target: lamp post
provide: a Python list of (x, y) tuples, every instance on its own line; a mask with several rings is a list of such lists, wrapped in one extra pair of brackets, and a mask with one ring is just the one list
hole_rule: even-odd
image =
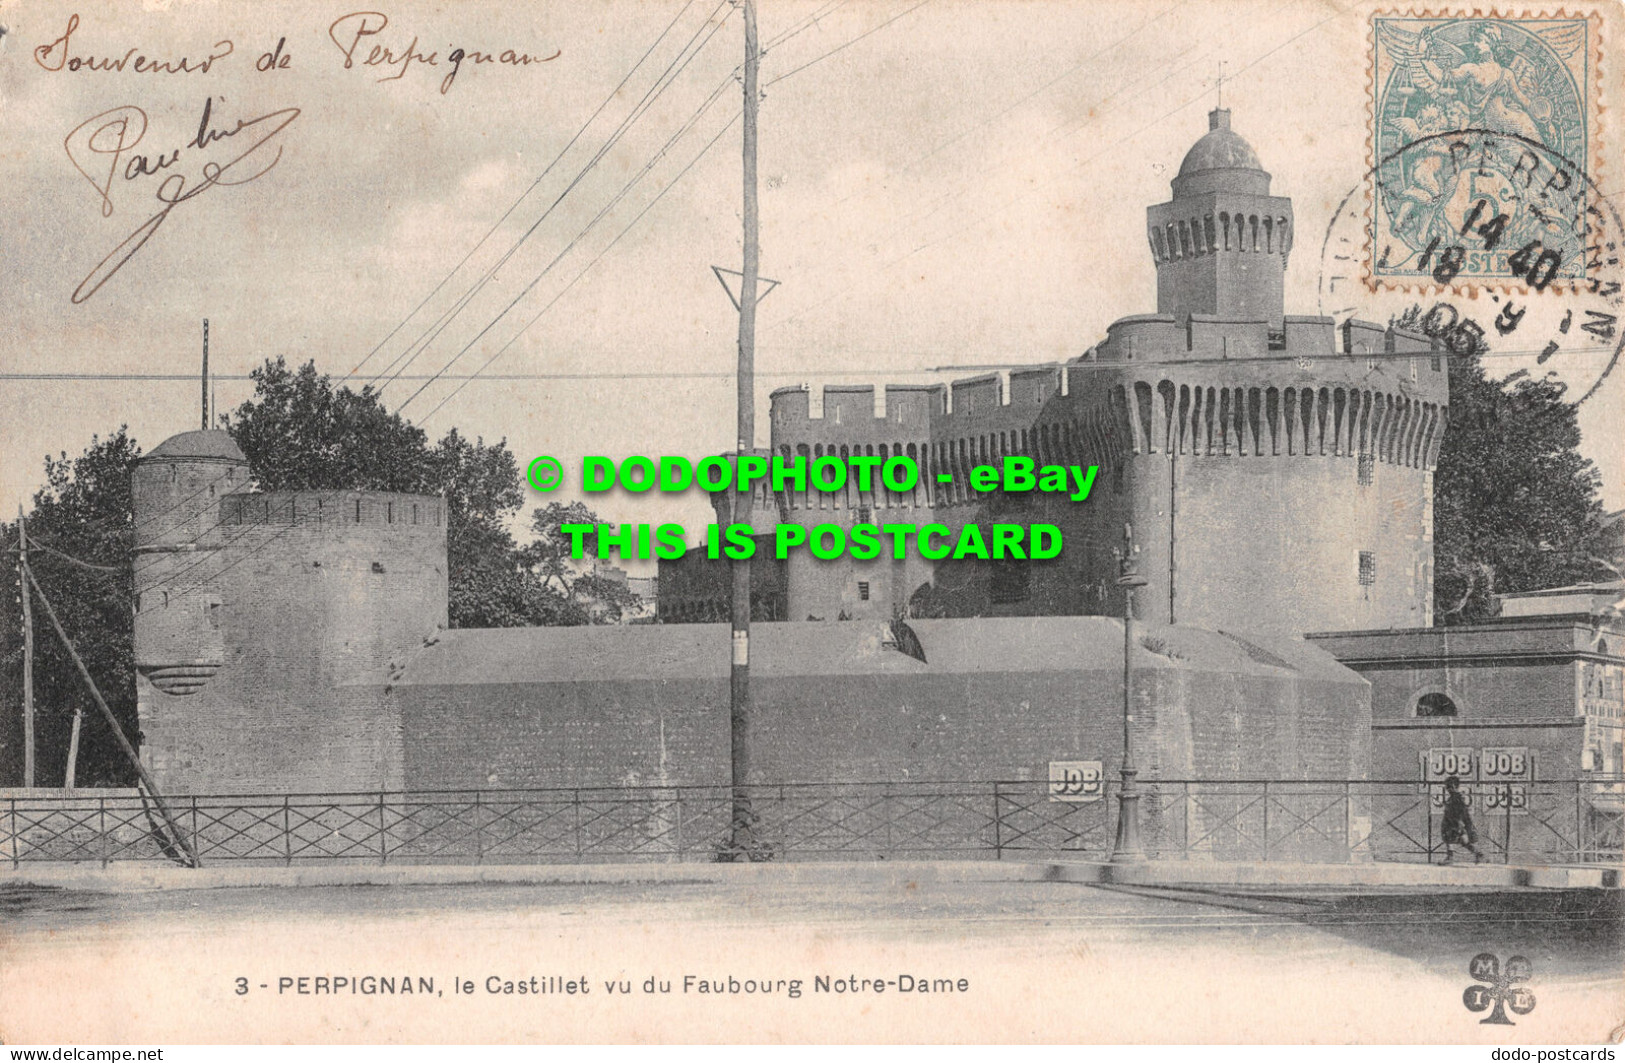
[(1134, 591), (1148, 582), (1137, 570), (1131, 525), (1125, 524), (1123, 546), (1120, 551), (1120, 575), (1117, 582), (1124, 592), (1123, 721), (1123, 745), (1120, 772), (1119, 813), (1115, 843), (1110, 859), (1113, 864), (1146, 861), (1146, 856), (1139, 834), (1139, 794), (1134, 783), (1138, 772), (1133, 759), (1132, 730), (1132, 630), (1134, 611)]

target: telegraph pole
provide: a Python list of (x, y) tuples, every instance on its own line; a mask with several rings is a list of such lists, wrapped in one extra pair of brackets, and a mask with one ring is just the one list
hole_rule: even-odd
[(196, 867), (201, 866), (195, 852), (181, 831), (165, 799), (103, 697), (88, 669), (65, 630), (50, 601), (29, 569), (24, 568), (24, 577), (39, 597), (49, 621), (88, 689), (95, 703), (112, 732), (121, 749), (129, 760), (168, 828), (174, 847), (185, 855), (188, 866)]
[(21, 598), (24, 644), (23, 673), (24, 775), (24, 787), (31, 788), (36, 785), (36, 756), (35, 717), (33, 699), (33, 624), (28, 574), (26, 522), (22, 506), (19, 502), (19, 558), (18, 567)]
[(209, 326), (208, 319), (203, 319), (202, 371), (201, 378), (201, 428), (207, 431), (210, 427), (210, 409), (208, 348), (209, 334)]
[(63, 784), (65, 789), (71, 790), (76, 787), (76, 770), (83, 716), (83, 709), (76, 704), (71, 727), (70, 738)]
[[(755, 0), (739, 0), (744, 20), (745, 52), (743, 75), (743, 267), (739, 297), (736, 452), (739, 460), (754, 451), (754, 347), (759, 265), (759, 227), (757, 173), (757, 146), (759, 50)], [(732, 793), (732, 821), (729, 846), (733, 860), (749, 859), (755, 848), (754, 816), (746, 789), (750, 766), (749, 732), (752, 712), (749, 678), (749, 645), (751, 610), (751, 559), (731, 562), (730, 768)], [(752, 491), (735, 491), (733, 495), (733, 522), (748, 524), (752, 521)]]

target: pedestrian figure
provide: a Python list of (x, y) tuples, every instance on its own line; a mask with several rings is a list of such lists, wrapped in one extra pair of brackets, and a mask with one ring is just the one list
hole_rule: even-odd
[(1445, 779), (1445, 800), (1441, 833), (1446, 849), (1445, 864), (1453, 861), (1453, 846), (1459, 845), (1475, 854), (1475, 863), (1482, 863), (1483, 855), (1476, 845), (1476, 835), (1467, 807), (1465, 795), (1461, 792), (1459, 776), (1451, 775)]

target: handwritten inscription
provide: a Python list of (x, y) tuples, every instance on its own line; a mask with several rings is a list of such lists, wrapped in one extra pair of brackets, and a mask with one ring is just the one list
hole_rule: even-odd
[[(377, 82), (400, 81), (417, 68), (433, 68), (440, 76), (438, 88), (442, 96), (450, 90), (465, 65), (520, 69), (551, 62), (563, 55), (560, 48), (549, 54), (536, 54), (507, 46), (423, 48), (418, 35), (385, 41), (380, 36), (390, 24), (388, 15), (377, 11), (359, 11), (341, 16), (328, 26), (327, 35), (342, 57), (342, 68), (378, 71)], [(217, 40), (204, 57), (151, 57), (137, 47), (114, 46), (97, 55), (98, 48), (87, 50), (74, 41), (81, 24), (80, 15), (72, 13), (61, 36), (33, 49), (34, 60), (47, 71), (160, 74), (208, 74), (213, 66), (233, 54), (237, 47), (231, 39)], [(292, 62), (287, 36), (281, 36), (272, 50), (260, 53), (253, 66), (260, 72), (287, 70)]]
[(113, 190), (118, 179), (128, 182), (163, 175), (152, 194), (163, 206), (126, 237), (94, 267), (75, 290), (71, 299), (76, 305), (89, 299), (153, 237), (174, 209), (214, 188), (240, 186), (259, 179), (276, 166), (282, 155), (281, 144), (272, 152), (266, 147), (300, 115), (299, 107), (284, 108), (217, 127), (213, 120), (213, 97), (205, 101), (196, 134), (183, 145), (139, 152), (149, 128), (147, 113), (135, 105), (118, 106), (81, 122), (64, 138), (64, 147), (74, 166), (96, 191), (102, 215), (109, 218), (115, 212)]
[(380, 81), (402, 80), (414, 65), (446, 70), (439, 87), (441, 95), (448, 92), (465, 62), (476, 65), (493, 64), (521, 67), (554, 61), (562, 54), (562, 49), (543, 57), (508, 48), (500, 51), (455, 47), (448, 50), (443, 60), (438, 50), (424, 52), (419, 46), (419, 37), (414, 34), (404, 48), (394, 48), (366, 40), (382, 33), (389, 23), (388, 15), (374, 11), (361, 11), (347, 14), (335, 20), (328, 28), (329, 37), (342, 55), (344, 69), (373, 68), (394, 69), (376, 79)]
[(36, 47), (33, 53), (36, 63), (47, 71), (63, 71), (122, 72), (127, 69), (136, 73), (164, 73), (171, 74), (208, 73), (212, 65), (234, 52), (233, 42), (229, 40), (216, 41), (207, 56), (196, 60), (187, 57), (158, 59), (142, 54), (139, 47), (128, 48), (117, 59), (110, 54), (99, 57), (73, 53), (72, 37), (81, 23), (77, 13), (70, 16), (63, 34), (54, 41)]

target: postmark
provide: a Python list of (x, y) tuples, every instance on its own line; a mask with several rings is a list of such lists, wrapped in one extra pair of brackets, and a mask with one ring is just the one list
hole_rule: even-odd
[[(1373, 16), (1371, 86), (1368, 281), (1374, 286), (1401, 287), (1456, 283), (1540, 292), (1568, 289), (1589, 277), (1583, 220), (1596, 167), (1596, 58), (1599, 24), (1589, 16), (1484, 14)], [(1458, 236), (1482, 228), (1487, 246), (1466, 247)]]
[[(1343, 198), (1328, 225), (1321, 256), (1319, 295), (1321, 313), (1341, 319), (1354, 316), (1383, 320), (1386, 300), (1402, 295), (1425, 308), (1421, 326), (1454, 355), (1487, 348), (1496, 355), (1525, 356), (1526, 371), (1559, 376), (1579, 404), (1594, 395), (1625, 352), (1625, 334), (1618, 321), (1625, 308), (1625, 270), (1621, 264), (1625, 221), (1580, 162), (1529, 138), (1492, 129), (1473, 128), (1432, 133), (1397, 147), (1390, 156), (1381, 157)], [(1390, 176), (1413, 172), (1412, 160), (1440, 159), (1437, 177), (1458, 191), (1429, 214), (1428, 239), (1419, 249), (1391, 235), (1374, 222), (1373, 205), (1385, 201)]]

